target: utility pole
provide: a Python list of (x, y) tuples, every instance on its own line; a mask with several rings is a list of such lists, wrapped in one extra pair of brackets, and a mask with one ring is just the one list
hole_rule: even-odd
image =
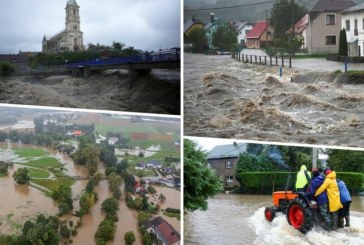
[(315, 146), (312, 150), (312, 168), (317, 168), (317, 164), (318, 150)]
[(266, 38), (266, 47), (268, 50), (269, 46), (269, 35), (268, 37), (269, 33), (269, 29), (268, 14), (268, 10), (266, 10), (266, 21), (267, 25)]
[(294, 40), (295, 36), (294, 21), (294, 12), (295, 0), (291, 0), (291, 10), (292, 14), (291, 12), (292, 31), (291, 44), (292, 52), (292, 56), (296, 55), (295, 54)]

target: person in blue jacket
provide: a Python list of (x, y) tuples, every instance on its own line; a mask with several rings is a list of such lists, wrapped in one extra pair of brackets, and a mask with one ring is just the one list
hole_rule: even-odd
[[(322, 217), (324, 221), (326, 226), (325, 229), (327, 230), (331, 230), (332, 228), (332, 223), (329, 212), (328, 207), (328, 198), (326, 190), (321, 193), (321, 194), (317, 196), (316, 200), (319, 207), (319, 210)], [(312, 171), (312, 174), (313, 178), (309, 187), (307, 191), (306, 196), (311, 199), (313, 199), (317, 189), (323, 184), (324, 180), (324, 178), (320, 173), (318, 169), (314, 168)]]
[(346, 227), (350, 227), (350, 215), (349, 211), (351, 202), (352, 200), (349, 192), (344, 181), (337, 179), (337, 182), (340, 194), (340, 200), (343, 206), (343, 208), (339, 210), (339, 226), (340, 228), (344, 228), (344, 217), (345, 219), (345, 225)]

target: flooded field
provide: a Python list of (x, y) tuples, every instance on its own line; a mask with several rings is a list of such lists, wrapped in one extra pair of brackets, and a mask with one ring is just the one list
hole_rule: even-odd
[(0, 103), (43, 105), (61, 107), (70, 107), (111, 110), (171, 114), (180, 114), (180, 70), (154, 70), (150, 75), (138, 79), (131, 87), (127, 74), (95, 76), (87, 79), (79, 78), (74, 78), (67, 76), (55, 76), (44, 79), (28, 78), (17, 78), (1, 81), (0, 86)]
[[(244, 63), (235, 61), (229, 56), (211, 56), (191, 54), (185, 54), (184, 65), (184, 119), (185, 135), (194, 136), (246, 139), (279, 142), (286, 142), (364, 147), (364, 94), (362, 85), (356, 85), (343, 83), (329, 72), (312, 72), (295, 69), (283, 69), (283, 79), (278, 79), (278, 67), (273, 67)], [(293, 76), (293, 83), (289, 80)]]
[[(19, 234), (25, 221), (41, 213), (50, 215), (54, 215), (58, 213), (58, 205), (50, 198), (45, 196), (43, 192), (31, 186), (25, 185), (16, 185), (12, 177), (13, 172), (21, 166), (22, 159), (17, 156), (13, 150), (22, 147), (42, 149), (48, 152), (54, 158), (64, 165), (68, 175), (86, 177), (88, 172), (84, 167), (74, 164), (73, 160), (66, 155), (52, 149), (31, 145), (24, 145), (17, 143), (0, 143), (0, 160), (19, 162), (13, 166), (15, 167), (9, 168), (9, 175), (0, 179), (0, 190), (1, 196), (5, 198), (6, 202), (0, 202), (0, 233), (5, 234)], [(101, 209), (102, 202), (107, 198), (112, 196), (108, 189), (108, 185), (107, 180), (102, 180), (95, 189), (98, 195), (98, 200), (88, 213), (83, 217), (82, 226), (78, 229), (78, 233), (73, 239), (74, 244), (96, 244), (94, 236), (99, 224), (105, 219), (105, 214)], [(128, 208), (125, 203), (124, 183), (121, 187), (123, 194), (119, 202), (120, 208), (118, 212), (119, 221), (116, 223), (117, 227), (114, 240), (107, 244), (124, 244), (124, 232), (133, 231), (136, 237), (136, 244), (141, 244), (142, 239), (137, 224), (137, 211)], [(180, 192), (174, 189), (162, 187), (155, 187), (158, 194), (162, 193), (166, 197), (166, 201), (162, 206), (163, 209), (168, 207), (180, 209)], [(77, 180), (71, 187), (74, 201), (74, 212), (79, 209), (79, 202), (80, 194), (86, 188), (87, 180)], [(175, 218), (171, 218), (161, 214), (169, 223), (173, 225), (178, 232), (181, 232), (180, 222)], [(70, 215), (66, 215), (61, 218), (66, 220), (73, 219)], [(104, 166), (100, 163), (99, 171), (104, 172)], [(152, 198), (148, 201), (153, 201)]]
[(332, 232), (328, 232), (318, 227), (316, 227), (305, 235), (291, 227), (288, 223), (285, 215), (279, 213), (272, 223), (267, 222), (264, 217), (264, 209), (268, 206), (272, 206), (272, 196), (244, 195), (229, 195), (221, 194), (209, 200), (209, 209), (206, 211), (197, 211), (186, 215), (184, 225), (184, 240), (185, 244), (203, 245), (204, 244), (229, 244), (233, 245), (244, 244), (303, 244), (307, 245), (314, 244), (364, 244), (364, 197), (353, 197), (353, 201), (351, 205), (351, 227), (337, 230)]

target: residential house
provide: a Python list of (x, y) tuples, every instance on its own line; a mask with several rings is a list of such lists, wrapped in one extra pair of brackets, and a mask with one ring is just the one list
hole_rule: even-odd
[(341, 29), (345, 27), (348, 44), (348, 55), (353, 57), (364, 56), (364, 3), (357, 5), (347, 9), (341, 12), (342, 16), (341, 25)]
[(173, 181), (174, 187), (179, 188), (181, 184), (181, 177), (178, 175), (173, 175)]
[(253, 25), (245, 21), (234, 21), (230, 22), (231, 26), (235, 29), (238, 35), (237, 37), (238, 39), (238, 44), (240, 44), (242, 46), (246, 46), (247, 40), (247, 34), (253, 29)]
[(338, 53), (339, 41), (339, 37), (340, 31), (342, 27), (342, 11), (351, 7), (356, 6), (354, 2), (350, 0), (319, 0), (314, 6), (308, 13), (308, 23), (306, 32), (306, 36), (308, 53)]
[(29, 66), (28, 68), (29, 62), (29, 56), (24, 54), (0, 54), (0, 62), (8, 62), (14, 65), (16, 70), (14, 71), (18, 74), (23, 74), (29, 72)]
[(156, 217), (156, 218), (150, 221), (148, 221), (144, 222), (142, 226), (147, 232), (155, 234), (157, 239), (164, 245), (180, 245), (180, 234), (174, 229), (172, 225), (171, 225), (165, 220), (161, 217)]
[(213, 35), (219, 27), (225, 25), (225, 23), (221, 18), (217, 17), (215, 17), (214, 13), (211, 13), (210, 16), (210, 21), (205, 27), (205, 34), (208, 42), (209, 48), (213, 48), (212, 39), (213, 41)]
[(110, 145), (114, 145), (117, 141), (118, 143), (119, 138), (115, 137), (109, 137), (108, 140), (108, 144)]
[(144, 170), (146, 166), (144, 166), (146, 165), (142, 163), (138, 163), (135, 167), (136, 170)]
[(192, 16), (192, 18), (188, 20), (188, 21), (184, 23), (184, 39), (187, 40), (191, 32), (192, 33), (194, 30), (199, 29), (204, 29), (205, 26), (203, 22), (195, 18), (195, 16)]
[(247, 144), (243, 143), (238, 143), (240, 144), (234, 142), (234, 144), (220, 145), (215, 147), (208, 153), (207, 160), (209, 167), (216, 170), (217, 174), (220, 175), (223, 179), (226, 187), (230, 187), (237, 186), (238, 183), (234, 175), (239, 155), (246, 152)]
[(263, 48), (267, 46), (269, 42), (271, 42), (273, 37), (272, 36), (273, 30), (272, 28), (267, 21), (263, 20), (258, 22), (257, 22), (251, 30), (247, 35), (246, 37), (247, 41), (246, 44), (247, 48), (259, 49)]
[(161, 161), (157, 160), (149, 160), (147, 163), (147, 167), (153, 168), (157, 169), (162, 167), (162, 165), (163, 165)]
[[(302, 40), (301, 50), (302, 49), (306, 49), (307, 47), (307, 29), (309, 17), (308, 14), (305, 14), (302, 18), (295, 23), (294, 27), (295, 37), (301, 40)], [(288, 33), (292, 33), (292, 28), (291, 28), (286, 32)]]
[(162, 171), (164, 174), (173, 174), (173, 172), (174, 172), (172, 167), (165, 167), (167, 168), (163, 168)]

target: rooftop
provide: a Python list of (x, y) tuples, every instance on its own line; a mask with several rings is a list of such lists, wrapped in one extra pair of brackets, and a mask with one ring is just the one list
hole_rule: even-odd
[(318, 1), (310, 11), (311, 12), (337, 12), (342, 11), (346, 9), (356, 5), (353, 1), (349, 0), (318, 0)]
[(349, 8), (341, 12), (344, 13), (348, 13), (360, 11), (364, 10), (364, 3), (360, 4), (359, 4), (355, 6)]
[(252, 30), (247, 34), (247, 38), (260, 38), (261, 36), (267, 28), (268, 26), (268, 22), (264, 20), (257, 22), (254, 26)]
[(71, 5), (78, 6), (77, 2), (74, 0), (68, 0), (67, 5), (67, 6)]
[(245, 143), (233, 143), (235, 144), (231, 144), (215, 146), (208, 154), (208, 159), (220, 158), (233, 157), (237, 157), (241, 154), (245, 152), (246, 152), (247, 144)]

